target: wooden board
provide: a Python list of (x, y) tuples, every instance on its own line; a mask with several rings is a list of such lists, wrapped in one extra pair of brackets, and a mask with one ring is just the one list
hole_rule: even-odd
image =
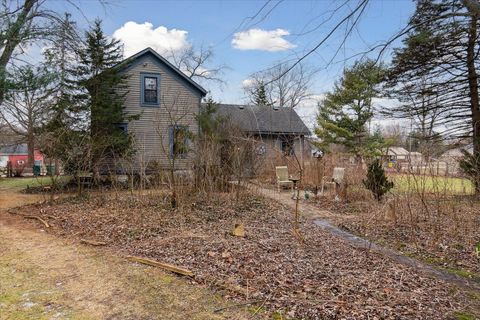
[(131, 261), (157, 267), (179, 274), (187, 276), (192, 277), (194, 276), (193, 272), (187, 269), (186, 269), (169, 264), (156, 261), (151, 259), (132, 256), (127, 256), (127, 259)]

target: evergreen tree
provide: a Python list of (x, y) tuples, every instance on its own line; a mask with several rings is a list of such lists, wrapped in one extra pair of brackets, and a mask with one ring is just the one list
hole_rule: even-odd
[[(478, 71), (480, 44), (478, 40), (480, 36), (478, 28), (479, 16), (474, 7), (468, 5), (469, 1), (423, 0), (417, 0), (415, 12), (409, 22), (409, 31), (403, 41), (402, 47), (396, 49), (393, 58), (393, 65), (388, 75), (389, 85), (393, 90), (393, 97), (402, 98), (407, 94), (414, 98), (414, 103), (401, 105), (392, 109), (392, 113), (400, 118), (420, 115), (426, 110), (436, 117), (436, 129), (442, 129), (452, 137), (473, 137), (475, 158), (480, 158), (480, 123), (479, 82)], [(480, 193), (480, 180), (476, 180), (475, 184), (477, 193)], [(429, 100), (427, 104), (422, 103), (425, 99)]]
[(325, 98), (319, 105), (319, 113), (317, 119), (318, 126), (315, 130), (316, 135), (322, 140), (320, 147), (326, 150), (331, 143), (344, 145), (348, 151), (353, 153), (358, 156), (361, 156), (365, 148), (365, 139), (369, 136), (368, 125), (373, 116), (372, 98), (380, 97), (379, 84), (382, 79), (384, 72), (383, 66), (377, 66), (374, 61), (368, 60), (367, 61), (355, 63), (353, 67), (345, 70), (341, 79), (336, 83), (332, 92), (327, 93)]
[(52, 133), (59, 133), (67, 129), (77, 128), (82, 125), (81, 118), (83, 121), (82, 113), (85, 108), (80, 108), (80, 104), (75, 99), (75, 95), (81, 90), (76, 82), (75, 73), (76, 62), (78, 59), (77, 53), (81, 39), (77, 36), (76, 24), (71, 18), (71, 14), (65, 13), (64, 19), (59, 22), (55, 32), (52, 36), (53, 38), (52, 45), (45, 50), (44, 55), (46, 63), (50, 72), (56, 75), (55, 80), (52, 84), (52, 89), (55, 97), (50, 106), (50, 114), (51, 118), (46, 131)]
[(376, 200), (379, 201), (382, 199), (383, 195), (393, 188), (394, 183), (388, 180), (385, 174), (385, 172), (379, 159), (377, 158), (369, 165), (366, 180), (363, 181), (364, 186), (372, 192)]
[(257, 85), (254, 92), (253, 93), (253, 100), (255, 105), (264, 106), (271, 106), (271, 104), (268, 99), (266, 93), (266, 89), (264, 84), (261, 80)]
[(466, 150), (462, 150), (463, 158), (459, 163), (461, 171), (474, 183), (480, 180), (480, 157), (470, 153)]
[(202, 107), (199, 114), (196, 117), (200, 128), (200, 132), (201, 136), (205, 136), (212, 137), (217, 133), (220, 125), (222, 121), (221, 117), (216, 116), (215, 114), (217, 111), (217, 105), (215, 101), (210, 97), (208, 97), (206, 103)]
[(394, 144), (394, 139), (385, 139), (380, 129), (380, 127), (376, 127), (373, 133), (369, 135), (365, 140), (364, 147), (363, 145), (362, 155), (367, 158), (380, 157), (388, 147)]
[(78, 51), (79, 63), (76, 69), (77, 84), (86, 90), (75, 97), (87, 108), (90, 119), (89, 131), (91, 136), (92, 163), (94, 172), (99, 162), (108, 157), (124, 157), (130, 153), (132, 141), (131, 136), (126, 134), (118, 125), (134, 118), (124, 113), (124, 103), (127, 92), (125, 81), (127, 77), (118, 71), (118, 67), (123, 58), (123, 48), (118, 40), (110, 39), (102, 32), (101, 20), (96, 20), (90, 30), (86, 32), (86, 44)]

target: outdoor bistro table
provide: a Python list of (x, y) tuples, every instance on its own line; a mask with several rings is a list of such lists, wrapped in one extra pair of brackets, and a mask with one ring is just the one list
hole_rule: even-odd
[(299, 179), (301, 178), (297, 177), (290, 176), (288, 180), (293, 182), (293, 186), (294, 192), (292, 196), (292, 199), (296, 200), (296, 196), (297, 197), (299, 196), (299, 192), (297, 188), (297, 182), (301, 180)]

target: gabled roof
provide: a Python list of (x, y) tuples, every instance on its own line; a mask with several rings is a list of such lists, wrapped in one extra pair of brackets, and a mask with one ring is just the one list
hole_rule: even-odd
[(24, 155), (28, 154), (28, 151), (27, 144), (12, 144), (14, 145), (9, 145), (1, 147), (0, 148), (0, 154), (7, 155)]
[(462, 151), (463, 150), (464, 150), (473, 155), (473, 144), (471, 144), (461, 147), (454, 148), (446, 151), (442, 156), (443, 157), (463, 157), (464, 155)]
[[(207, 91), (201, 86), (186, 75), (179, 69), (172, 64), (153, 49), (147, 46), (147, 48), (127, 58), (121, 62), (117, 65), (121, 70), (123, 67), (127, 68), (133, 63), (137, 60), (146, 55), (152, 55), (159, 62), (167, 67), (171, 71), (175, 74), (179, 76), (181, 80), (185, 81), (186, 83), (194, 88), (200, 92), (203, 97), (207, 94)], [(121, 66), (124, 64), (126, 66)]]
[(293, 108), (283, 107), (275, 108), (267, 106), (237, 105), (225, 104), (217, 104), (217, 115), (228, 118), (233, 124), (238, 126), (243, 131), (248, 133), (267, 134), (287, 134), (310, 135), (311, 133)]
[(389, 147), (388, 150), (387, 154), (390, 155), (395, 155), (408, 156), (409, 154), (409, 152), (405, 149), (402, 147)]

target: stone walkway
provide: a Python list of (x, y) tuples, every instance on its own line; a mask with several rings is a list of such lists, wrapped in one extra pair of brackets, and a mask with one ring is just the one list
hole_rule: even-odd
[[(480, 290), (480, 283), (436, 268), (430, 265), (423, 263), (418, 260), (408, 257), (397, 251), (380, 246), (366, 239), (357, 236), (337, 227), (328, 220), (337, 215), (327, 210), (323, 210), (303, 200), (299, 200), (299, 210), (302, 216), (312, 220), (314, 224), (336, 236), (341, 238), (348, 242), (354, 247), (366, 250), (372, 250), (385, 256), (397, 262), (411, 267), (420, 272), (423, 272), (437, 278), (457, 285), (464, 288), (476, 290)], [(253, 184), (249, 184), (248, 188), (253, 191), (280, 203), (293, 209), (295, 208), (295, 202), (292, 198), (292, 192), (285, 191), (279, 192), (277, 190), (264, 188)]]

